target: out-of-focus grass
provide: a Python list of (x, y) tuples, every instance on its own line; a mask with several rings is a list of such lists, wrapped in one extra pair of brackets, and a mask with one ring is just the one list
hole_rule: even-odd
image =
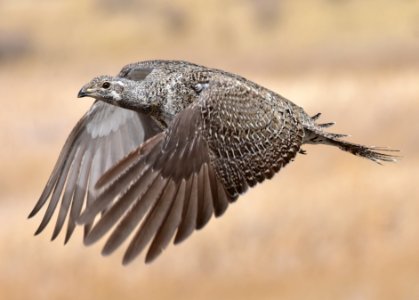
[(237, 66), (246, 65), (254, 70), (273, 73), (320, 68), (327, 66), (364, 67), (368, 65), (394, 65), (418, 63), (419, 1), (346, 0), (340, 1), (327, 0), (279, 1), (271, 0), (225, 1), (221, 0), (207, 1), (182, 0), (174, 1), (127, 0), (119, 1), (110, 0), (66, 1), (42, 0), (33, 5), (30, 1), (8, 1), (0, 3), (0, 27), (1, 31), (23, 32), (34, 41), (33, 53), (39, 62), (48, 64), (65, 61), (98, 61), (102, 64), (110, 60), (121, 64), (134, 60), (157, 57), (192, 59), (212, 63), (216, 61), (221, 68), (227, 64)]
[[(411, 1), (337, 1), (284, 1), (276, 8), (278, 15), (271, 23), (260, 22), (255, 2), (217, 1), (200, 4), (191, 1), (165, 2), (140, 1), (127, 12), (119, 10), (114, 14), (102, 6), (105, 1), (44, 1), (34, 6), (28, 1), (4, 1), (0, 3), (0, 29), (28, 33), (34, 50), (19, 60), (0, 60), (1, 103), (0, 160), (0, 297), (6, 299), (139, 299), (215, 299), (419, 299), (419, 217), (419, 189), (417, 185), (419, 154), (419, 124), (417, 120), (419, 101), (417, 34), (418, 3)], [(26, 222), (26, 216), (39, 196), (68, 133), (92, 102), (87, 99), (78, 100), (75, 96), (81, 85), (97, 74), (115, 74), (124, 63), (154, 57), (187, 59), (239, 73), (280, 93), (303, 107), (311, 114), (322, 112), (324, 121), (338, 121), (332, 131), (352, 134), (351, 141), (399, 148), (403, 157), (400, 162), (382, 167), (325, 146), (306, 146), (309, 155), (299, 157), (270, 181), (253, 189), (229, 208), (224, 217), (211, 221), (207, 227), (179, 246), (170, 246), (159, 259), (149, 266), (143, 265), (141, 258), (128, 267), (120, 266), (122, 250), (107, 259), (99, 256), (101, 243), (90, 248), (83, 247), (80, 232), (63, 248), (62, 239), (50, 244), (51, 227), (39, 237), (31, 237), (41, 217)]]

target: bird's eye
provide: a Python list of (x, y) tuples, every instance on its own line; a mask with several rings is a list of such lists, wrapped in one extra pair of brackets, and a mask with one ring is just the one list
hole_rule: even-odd
[(103, 88), (108, 89), (109, 88), (111, 84), (109, 82), (105, 81), (102, 85)]

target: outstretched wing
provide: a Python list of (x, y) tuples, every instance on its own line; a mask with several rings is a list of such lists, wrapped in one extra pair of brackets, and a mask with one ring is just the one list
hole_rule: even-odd
[[(68, 223), (65, 242), (69, 240), (75, 228), (75, 221), (79, 216), (83, 206), (87, 206), (92, 202), (91, 191), (98, 179), (104, 172), (146, 140), (160, 131), (155, 122), (146, 115), (107, 104), (101, 101), (96, 101), (89, 110), (76, 125), (68, 137), (50, 177), (38, 201), (29, 216), (31, 217), (38, 213), (43, 206), (48, 202), (48, 206), (36, 233), (41, 233), (51, 219), (55, 210), (59, 211), (52, 238), (56, 239), (68, 217)], [(87, 233), (90, 225), (85, 227)]]
[[(94, 243), (115, 226), (103, 249), (102, 253), (106, 255), (111, 253), (125, 241), (131, 233), (135, 232), (124, 255), (123, 264), (129, 263), (150, 243), (146, 257), (146, 262), (150, 262), (160, 254), (174, 236), (174, 244), (184, 240), (196, 229), (200, 229), (208, 222), (212, 215), (219, 216), (226, 210), (228, 203), (233, 201), (250, 186), (271, 176), (296, 155), (302, 139), (302, 128), (298, 123), (294, 133), (288, 126), (291, 121), (284, 108), (273, 110), (266, 103), (265, 95), (258, 94), (255, 90), (236, 88), (237, 82), (229, 80), (225, 82), (210, 83), (202, 90), (198, 100), (176, 116), (168, 128), (150, 139), (103, 175), (96, 186), (98, 193), (97, 199), (82, 214), (78, 222), (82, 224), (91, 223), (100, 212), (108, 208), (85, 238), (85, 244)], [(278, 126), (278, 133), (271, 134), (266, 126)], [(282, 143), (273, 139), (285, 137)], [(284, 109), (284, 116), (276, 115)]]

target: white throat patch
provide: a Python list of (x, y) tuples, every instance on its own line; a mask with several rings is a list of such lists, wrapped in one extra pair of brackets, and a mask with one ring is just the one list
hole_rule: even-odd
[(112, 91), (111, 94), (114, 100), (119, 101), (121, 100), (121, 96), (115, 91)]

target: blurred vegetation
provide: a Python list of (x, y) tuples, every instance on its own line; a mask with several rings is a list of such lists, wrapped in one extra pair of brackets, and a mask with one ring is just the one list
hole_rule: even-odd
[[(67, 0), (2, 0), (0, 4), (0, 83), (1, 87), (0, 136), (2, 143), (0, 150), (0, 298), (9, 299), (174, 299), (419, 299), (419, 188), (417, 184), (419, 161), (419, 2), (412, 0), (301, 0), (226, 0), (204, 1), (182, 0)], [(352, 141), (399, 148), (403, 157), (399, 163), (382, 167), (327, 147), (305, 147), (309, 155), (302, 156), (273, 179), (252, 190), (230, 207), (223, 218), (214, 221), (180, 246), (171, 246), (153, 265), (145, 266), (140, 259), (127, 268), (120, 267), (121, 251), (109, 258), (99, 256), (101, 243), (91, 248), (83, 247), (80, 233), (64, 248), (60, 242), (49, 243), (48, 233), (36, 238), (32, 235), (40, 219), (26, 221), (25, 217), (40, 194), (67, 135), (76, 122), (91, 104), (89, 100), (75, 100), (76, 93), (83, 84), (98, 74), (116, 74), (125, 63), (154, 58), (182, 59), (239, 73), (282, 94), (313, 114), (321, 110), (324, 121), (338, 121), (333, 131), (353, 134)]]
[(311, 68), (324, 68), (331, 65), (359, 67), (407, 65), (419, 62), (419, 2), (404, 0), (399, 1), (323, 0), (312, 1), (236, 0), (199, 1), (187, 0), (169, 1), (137, 0), (112, 0), (66, 1), (40, 0), (35, 5), (29, 0), (18, 0), (0, 2), (0, 27), (8, 34), (23, 34), (29, 37), (26, 41), (36, 41), (31, 48), (32, 58), (56, 61), (104, 60), (124, 56), (130, 56), (137, 59), (152, 57), (174, 57), (210, 61), (216, 57), (235, 66), (247, 64), (264, 72), (280, 72), (286, 67), (287, 71)]

